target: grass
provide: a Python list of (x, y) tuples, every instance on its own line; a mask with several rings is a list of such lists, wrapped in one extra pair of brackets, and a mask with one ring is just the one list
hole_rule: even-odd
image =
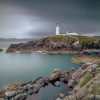
[(67, 36), (59, 35), (53, 35), (48, 37), (50, 38), (48, 39), (51, 39), (56, 42), (63, 42), (66, 43), (64, 42), (72, 43), (78, 40), (75, 39), (75, 38)]
[(98, 69), (100, 66), (100, 62), (97, 67)]
[(100, 37), (98, 36), (99, 37), (95, 37), (81, 36), (74, 36), (77, 37), (79, 39), (80, 45), (80, 46), (85, 48), (86, 47), (91, 48), (95, 47), (93, 48), (100, 48), (100, 44), (98, 43), (96, 43), (96, 41), (100, 41)]
[(49, 38), (50, 39), (55, 42), (62, 44), (71, 44), (77, 41), (78, 39), (79, 41), (79, 47), (82, 49), (100, 49), (100, 45), (99, 40), (100, 42), (100, 37), (99, 36), (97, 37), (81, 36), (74, 36), (70, 35), (72, 36), (64, 35), (53, 35), (49, 36)]
[(88, 74), (89, 75), (85, 75), (80, 81), (80, 87), (82, 87), (86, 85), (92, 78), (92, 76)]

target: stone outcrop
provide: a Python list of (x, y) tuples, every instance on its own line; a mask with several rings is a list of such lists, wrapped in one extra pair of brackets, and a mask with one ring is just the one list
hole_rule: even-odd
[(59, 79), (60, 74), (60, 70), (59, 69), (55, 69), (50, 76), (50, 80), (52, 81), (57, 79), (58, 77)]
[(19, 85), (21, 86), (17, 86), (16, 88), (11, 89), (11, 87), (9, 87), (5, 89), (0, 90), (0, 100), (4, 99), (5, 100), (25, 100), (26, 99), (28, 95), (32, 95), (33, 94), (38, 93), (41, 87), (46, 87), (44, 86), (48, 85), (48, 79), (46, 78), (40, 77), (34, 81), (31, 81), (27, 83), (23, 83)]
[[(94, 88), (96, 89), (95, 92), (96, 93), (95, 98), (99, 98), (98, 94), (100, 93), (97, 89), (99, 88), (94, 86), (99, 86), (100, 82), (99, 79), (100, 81), (100, 69), (96, 66), (98, 66), (95, 62), (91, 62), (93, 63), (83, 64), (82, 67), (78, 70), (74, 70), (63, 72), (62, 73), (59, 69), (55, 69), (51, 74), (49, 78), (40, 77), (35, 80), (36, 81), (32, 81), (25, 83), (14, 83), (9, 86), (5, 89), (1, 89), (0, 92), (0, 100), (25, 100), (29, 95), (33, 95), (39, 92), (40, 88), (47, 86), (49, 84), (51, 84), (57, 87), (59, 87), (61, 82), (64, 82), (69, 88), (73, 89), (69, 96), (64, 97), (64, 94), (61, 93), (60, 96), (65, 98), (62, 100), (77, 100), (75, 99), (79, 100), (84, 97), (87, 96), (88, 99), (89, 94), (93, 94), (94, 90)], [(90, 81), (86, 86), (83, 86), (86, 88), (80, 88), (80, 84), (83, 84), (82, 86), (85, 84), (81, 83), (80, 82), (80, 80), (87, 74), (92, 75), (93, 78)], [(88, 92), (88, 96), (87, 94)], [(84, 98), (83, 100), (85, 100)], [(87, 88), (88, 87), (90, 88)]]
[[(0, 99), (4, 99), (7, 100), (5, 99), (9, 100), (7, 99), (12, 100), (12, 99), (15, 100), (25, 100), (27, 97), (28, 96), (33, 94), (34, 96), (34, 94), (39, 92), (40, 88), (43, 87), (48, 86), (46, 85), (51, 84), (57, 87), (60, 85), (60, 82), (64, 82), (64, 84), (66, 80), (67, 82), (65, 83), (72, 84), (68, 87), (72, 87), (73, 83), (74, 85), (76, 80), (72, 79), (74, 72), (75, 73), (74, 71), (70, 71), (62, 73), (61, 73), (59, 69), (55, 69), (51, 74), (49, 78), (40, 77), (35, 80), (36, 81), (32, 81), (25, 83), (21, 83), (17, 82), (19, 83), (14, 83), (10, 85), (5, 89), (1, 89), (0, 92)], [(72, 83), (71, 79), (72, 80), (74, 81)]]
[(75, 63), (77, 63), (84, 62), (82, 63), (87, 62), (93, 62), (94, 61), (99, 63), (100, 61), (100, 48), (99, 50), (93, 49), (92, 50), (86, 49), (88, 50), (84, 50), (80, 52), (77, 56), (72, 58), (72, 62)]
[[(100, 98), (100, 66), (95, 63), (90, 63), (92, 64), (85, 65), (80, 69), (78, 73), (79, 81), (77, 84), (78, 85), (75, 85), (69, 96), (64, 97), (64, 99), (62, 100), (99, 100)], [(75, 75), (75, 73), (73, 73), (74, 77), (78, 78)], [(87, 76), (89, 77), (86, 77)]]

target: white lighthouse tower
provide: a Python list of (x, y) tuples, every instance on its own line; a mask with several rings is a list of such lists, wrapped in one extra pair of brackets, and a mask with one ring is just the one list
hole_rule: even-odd
[(59, 35), (60, 33), (60, 27), (58, 22), (56, 25), (56, 35)]

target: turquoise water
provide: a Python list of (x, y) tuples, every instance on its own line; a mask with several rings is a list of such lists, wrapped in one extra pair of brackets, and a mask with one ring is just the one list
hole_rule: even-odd
[(65, 55), (59, 54), (53, 55), (47, 54), (35, 53), (37, 52), (29, 53), (2, 53), (4, 52), (0, 53), (0, 87), (4, 87), (10, 83), (16, 81), (26, 82), (32, 80), (33, 80), (40, 76), (48, 77), (52, 71), (56, 68), (60, 68), (63, 71), (70, 70), (72, 66), (76, 68), (80, 67), (80, 64), (72, 64), (71, 62), (71, 58), (76, 55), (74, 54), (69, 54)]
[[(47, 54), (43, 54), (34, 52), (30, 53), (10, 53), (0, 52), (0, 88), (5, 87), (11, 83), (17, 81), (25, 82), (29, 81), (34, 80), (40, 76), (48, 77), (52, 71), (56, 68), (60, 68), (62, 72), (63, 71), (66, 71), (71, 69), (71, 67), (78, 68), (82, 65), (80, 64), (72, 64), (71, 62), (71, 58), (77, 55), (73, 54), (57, 54), (53, 55)], [(38, 94), (33, 95), (28, 97), (27, 100), (56, 100), (56, 98), (60, 96), (59, 95), (60, 92), (65, 94), (66, 95), (69, 90), (66, 84), (61, 83), (60, 87), (54, 87), (54, 86), (50, 84), (46, 87), (45, 88), (41, 88)], [(28, 40), (22, 41), (24, 40), (17, 41), (19, 40), (14, 41), (10, 40), (11, 41), (5, 40), (7, 41), (0, 41), (0, 48), (5, 48), (9, 47), (10, 44), (15, 43), (24, 42)]]
[[(56, 68), (60, 68), (62, 71), (66, 71), (71, 69), (71, 67), (75, 67), (76, 69), (80, 67), (80, 64), (72, 64), (71, 62), (71, 58), (75, 56), (75, 54), (69, 54), (65, 55), (59, 54), (53, 55), (47, 54), (43, 54), (34, 52), (30, 53), (8, 53), (0, 52), (0, 88), (5, 87), (11, 83), (15, 81), (27, 82), (28, 81), (34, 80), (40, 76), (48, 77), (52, 71)], [(41, 88), (38, 94), (33, 95), (28, 97), (27, 100), (56, 100), (56, 98), (60, 96), (59, 95), (60, 92), (66, 95), (69, 90), (66, 84), (61, 83), (60, 87), (54, 87), (54, 86), (50, 84), (46, 87), (45, 88)], [(14, 43), (25, 42), (23, 41), (14, 41), (10, 40), (12, 41), (0, 41), (0, 48), (7, 48), (10, 44)]]

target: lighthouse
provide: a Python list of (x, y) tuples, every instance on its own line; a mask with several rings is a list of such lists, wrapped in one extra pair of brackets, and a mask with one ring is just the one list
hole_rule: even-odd
[(56, 35), (59, 35), (60, 33), (60, 27), (58, 22), (56, 25)]

